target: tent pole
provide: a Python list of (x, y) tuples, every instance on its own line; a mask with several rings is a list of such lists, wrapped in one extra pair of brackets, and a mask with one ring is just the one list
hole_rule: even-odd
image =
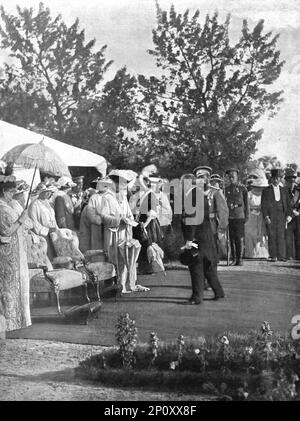
[(34, 181), (37, 168), (37, 165), (35, 165), (35, 167), (33, 177), (31, 183), (30, 189), (28, 195), (28, 196), (25, 208), (26, 210), (28, 207), (29, 202), (32, 190), (33, 184)]

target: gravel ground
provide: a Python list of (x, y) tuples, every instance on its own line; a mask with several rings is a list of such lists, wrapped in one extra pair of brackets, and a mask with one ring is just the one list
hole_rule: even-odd
[(179, 401), (183, 400), (198, 401), (205, 401), (210, 399), (199, 395), (186, 395), (182, 394), (153, 392), (146, 390), (121, 389), (104, 387), (96, 383), (76, 379), (74, 375), (74, 368), (78, 365), (78, 361), (82, 360), (95, 353), (99, 352), (103, 347), (87, 345), (70, 344), (54, 342), (21, 339), (13, 340), (0, 341), (0, 401), (7, 401), (125, 401)]

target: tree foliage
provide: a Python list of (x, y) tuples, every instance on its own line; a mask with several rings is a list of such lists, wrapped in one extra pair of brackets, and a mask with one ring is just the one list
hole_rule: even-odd
[(198, 11), (191, 17), (188, 10), (183, 14), (176, 13), (173, 5), (168, 13), (157, 6), (157, 26), (153, 33), (154, 48), (148, 52), (155, 58), (161, 75), (157, 77), (146, 77), (140, 74), (139, 81), (143, 95), (139, 110), (152, 131), (150, 147), (153, 154), (155, 149), (160, 157), (165, 156), (165, 167), (173, 173), (179, 169), (188, 169), (200, 163), (209, 164), (219, 171), (232, 164), (242, 167), (255, 150), (256, 144), (263, 132), (254, 128), (255, 124), (265, 112), (273, 117), (282, 99), (282, 92), (273, 92), (270, 86), (279, 76), (283, 65), (279, 57), (280, 53), (275, 46), (279, 35), (273, 36), (271, 32), (264, 33), (262, 20), (251, 31), (245, 19), (239, 41), (234, 45), (230, 43), (229, 34), (230, 16), (221, 24), (217, 12), (212, 16), (207, 15), (204, 24), (200, 24)]
[[(89, 99), (94, 93), (111, 63), (105, 60), (106, 45), (94, 53), (95, 39), (86, 43), (84, 30), (80, 30), (78, 18), (69, 28), (64, 22), (59, 14), (56, 18), (51, 17), (50, 10), (41, 3), (35, 15), (33, 8), (26, 8), (22, 9), (17, 5), (17, 16), (6, 13), (3, 7), (1, 7), (1, 16), (4, 24), (0, 27), (1, 48), (10, 50), (10, 55), (21, 69), (20, 76), (24, 81), (24, 92), (30, 84), (35, 94), (48, 104), (48, 112), (50, 117), (48, 122), (49, 130), (63, 137), (68, 129), (68, 125), (82, 101)], [(38, 100), (36, 105), (40, 105)]]

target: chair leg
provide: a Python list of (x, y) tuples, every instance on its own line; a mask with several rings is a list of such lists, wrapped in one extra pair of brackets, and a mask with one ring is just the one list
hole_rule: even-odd
[(96, 288), (97, 298), (99, 302), (101, 302), (100, 291), (100, 282), (97, 282), (96, 284)]
[(61, 291), (57, 290), (55, 291), (57, 303), (57, 309), (59, 314), (62, 314), (61, 307), (60, 308), (59, 293)]
[(90, 302), (90, 299), (88, 295), (88, 287), (87, 283), (84, 284), (85, 292), (85, 296), (88, 303)]

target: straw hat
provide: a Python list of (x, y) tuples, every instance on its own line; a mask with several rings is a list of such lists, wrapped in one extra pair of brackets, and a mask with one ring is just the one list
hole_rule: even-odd
[(108, 177), (113, 178), (117, 177), (123, 179), (129, 183), (137, 177), (137, 173), (131, 170), (122, 170), (114, 169), (116, 170), (112, 170), (108, 175)]
[(27, 182), (23, 180), (19, 180), (15, 183), (17, 184), (16, 189), (15, 195), (21, 194), (27, 192), (30, 188), (30, 186), (26, 183)]
[(32, 192), (32, 195), (38, 195), (43, 192), (51, 192), (53, 193), (57, 191), (57, 188), (51, 185), (48, 186), (43, 183), (39, 183), (36, 187)]
[(69, 188), (77, 186), (75, 185), (77, 184), (73, 182), (72, 179), (66, 176), (62, 176), (64, 177), (59, 178), (57, 182), (61, 189), (64, 188)]

